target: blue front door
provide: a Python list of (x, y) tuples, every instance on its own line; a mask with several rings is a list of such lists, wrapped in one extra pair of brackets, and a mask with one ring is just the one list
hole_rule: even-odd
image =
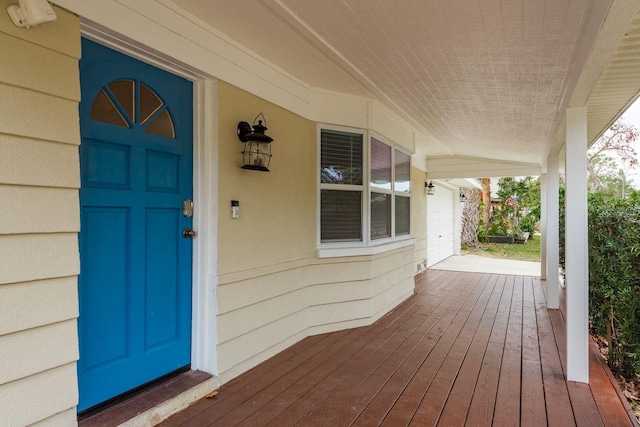
[(81, 91), (80, 122), (82, 139), (80, 149), (81, 188), (80, 192), (81, 230), (79, 237), (81, 264), (79, 287), (80, 314), (78, 323), (80, 350), (78, 369), (80, 400), (78, 411), (84, 410), (190, 364), (191, 338), (191, 239), (183, 237), (183, 230), (192, 228), (192, 219), (183, 210), (183, 202), (192, 198), (192, 83), (186, 80), (87, 40), (83, 39), (80, 66)]

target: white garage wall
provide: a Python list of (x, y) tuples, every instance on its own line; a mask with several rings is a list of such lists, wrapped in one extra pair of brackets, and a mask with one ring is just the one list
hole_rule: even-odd
[(455, 231), (454, 220), (455, 216), (454, 203), (457, 199), (454, 190), (435, 183), (435, 194), (427, 196), (427, 267), (431, 266), (455, 253)]

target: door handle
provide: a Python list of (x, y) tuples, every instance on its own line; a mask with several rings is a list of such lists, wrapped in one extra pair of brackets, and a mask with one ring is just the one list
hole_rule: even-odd
[(182, 232), (182, 236), (185, 238), (191, 238), (195, 237), (196, 234), (194, 230), (190, 229), (184, 229)]

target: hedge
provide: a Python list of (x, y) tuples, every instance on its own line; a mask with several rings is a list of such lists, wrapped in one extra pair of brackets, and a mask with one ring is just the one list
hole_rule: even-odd
[(628, 199), (618, 199), (597, 193), (589, 195), (588, 211), (589, 249), (589, 304), (591, 328), (593, 332), (606, 340), (609, 346), (607, 358), (612, 370), (627, 376), (640, 372), (640, 196), (637, 192)]

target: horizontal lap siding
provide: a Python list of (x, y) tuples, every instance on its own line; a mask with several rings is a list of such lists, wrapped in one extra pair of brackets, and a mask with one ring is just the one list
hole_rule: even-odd
[(293, 269), (225, 284), (224, 276), (218, 289), (219, 308), (218, 323), (219, 343), (218, 352), (221, 381), (225, 382), (272, 356), (305, 337), (311, 335), (371, 324), (413, 293), (413, 247), (370, 258), (364, 257), (348, 262), (341, 258), (330, 260), (310, 260), (307, 265), (297, 265)]
[[(327, 258), (317, 258), (318, 195), (317, 124), (227, 83), (218, 81), (218, 128), (220, 143), (218, 147), (219, 168), (217, 193), (220, 209), (218, 219), (217, 288), (217, 356), (220, 381), (224, 383), (304, 338), (311, 335), (370, 324), (411, 295), (414, 289), (415, 249), (413, 245), (376, 255)], [(237, 139), (236, 130), (239, 120), (251, 120), (261, 111), (268, 122), (267, 134), (273, 138), (270, 172), (263, 174), (241, 169), (242, 146)], [(227, 209), (232, 199), (240, 202), (240, 217), (233, 220)], [(414, 171), (416, 183), (424, 182), (419, 172)], [(418, 199), (424, 204), (424, 194), (416, 194)], [(416, 219), (416, 229), (421, 235), (420, 228)]]
[[(3, 362), (0, 372), (0, 411), (3, 425), (12, 426), (35, 425), (74, 425), (77, 400), (76, 361), (78, 357), (76, 319), (78, 314), (77, 277), (79, 266), (77, 235), (80, 226), (78, 198), (79, 178), (79, 122), (78, 118), (80, 37), (79, 18), (56, 7), (57, 21), (38, 28), (20, 29), (14, 26), (6, 13), (0, 15), (0, 43), (2, 47), (3, 65), (0, 69), (0, 199), (4, 205), (0, 213), (0, 358)], [(4, 10), (16, 1), (0, 0), (0, 9)]]

